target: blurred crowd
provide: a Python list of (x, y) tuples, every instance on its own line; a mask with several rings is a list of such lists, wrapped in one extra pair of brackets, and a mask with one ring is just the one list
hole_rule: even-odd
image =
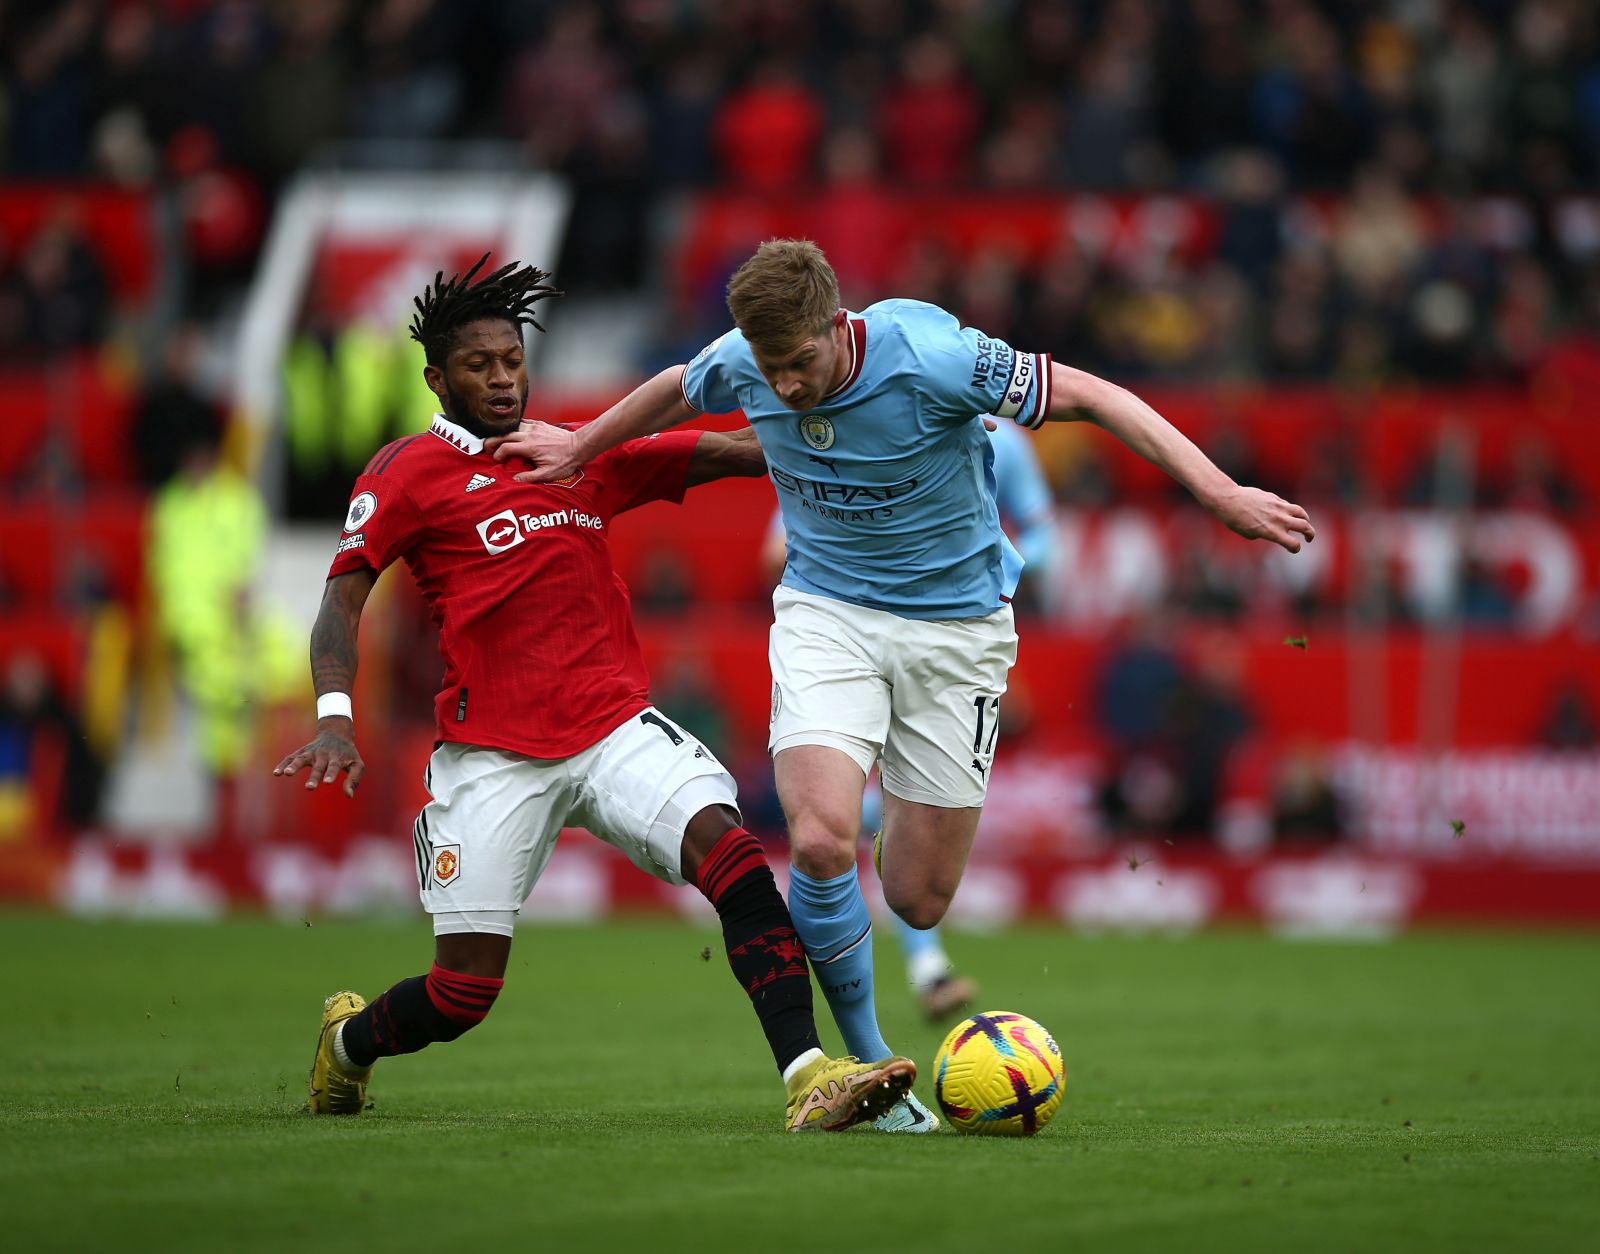
[[(225, 779), (248, 757), (236, 717), (243, 664), (229, 649), (258, 625), (241, 577), (261, 560), (264, 505), (235, 473), (224, 426), (229, 364), (214, 335), (255, 271), (273, 199), (297, 172), (310, 167), (522, 168), (562, 174), (576, 196), (557, 273), (572, 293), (645, 293), (665, 311), (645, 361), (677, 360), (726, 326), (719, 273), (704, 276), (704, 299), (684, 312), (666, 294), (675, 206), (694, 193), (829, 206), (822, 223), (856, 244), (834, 254), (851, 305), (897, 294), (936, 301), (989, 333), (1123, 381), (1334, 381), (1360, 390), (1404, 380), (1533, 384), (1563, 371), (1571, 393), (1600, 380), (1600, 5), (1588, 0), (536, 0), (0, 0), (0, 179), (16, 188), (94, 186), (152, 193), (163, 238), (162, 276), (136, 319), (121, 309), (106, 240), (67, 203), (25, 226), (0, 215), (0, 367), (10, 372), (146, 335), (118, 360), (135, 464), (117, 482), (146, 499), (156, 524), (143, 560), (173, 666), (207, 721), (207, 765)], [(1219, 828), (1219, 783), (1253, 723), (1227, 667), (1177, 657), (1157, 632), (1134, 631), (1105, 659), (1094, 724), (1112, 751), (1099, 804), (1116, 832)], [(1295, 469), (1263, 464), (1244, 425), (1213, 431), (1208, 447), (1229, 472), (1318, 506), (1525, 510), (1561, 516), (1589, 509), (1584, 483), (1534, 431), (1495, 465), (1466, 465), (1448, 433), (1398, 479), (1379, 483), (1348, 441), (1308, 442)], [(957, 247), (932, 211), (891, 250), (876, 249), (889, 208), (962, 196), (1026, 199), (1043, 193), (1083, 207), (1176, 204), (1203, 220), (1203, 246), (1177, 249), (1155, 229), (1135, 248), (1111, 248), (1087, 225), (1030, 256), (1005, 239)], [(351, 410), (328, 366), (351, 332), (307, 323), (285, 363), (290, 513), (324, 519), (367, 454), (367, 428), (329, 433)], [(1330, 593), (1289, 592), (1297, 622), (1446, 623), (1497, 631), (1519, 628), (1517, 574), (1466, 556), (1431, 602), (1380, 563)], [(1287, 594), (1269, 575), (1180, 541), (1163, 601), (1142, 610), (1231, 628)], [(37, 656), (8, 657), (0, 703), (0, 836), (8, 824), (5, 784), (38, 772), (25, 751), (41, 728), (76, 746), (75, 703), (49, 688)], [(1325, 767), (1310, 752), (1283, 754), (1271, 787), (1278, 836), (1341, 830)], [(1130, 496), (1094, 447), (1039, 441), (1055, 499), (1093, 514)], [(74, 510), (92, 476), (64, 472), (63, 439), (19, 451), (0, 442), (0, 499), (49, 489)], [(226, 500), (233, 548), (199, 616), (177, 604), (200, 558), (180, 543)], [(1592, 747), (1600, 719), (1577, 688), (1554, 701), (1540, 743)], [(74, 614), (115, 580), (60, 581), (43, 608), (9, 582), (0, 563), (0, 607)], [(53, 767), (72, 822), (92, 822), (103, 763), (64, 759)], [(641, 609), (671, 614), (693, 596), (691, 574), (664, 559), (638, 586)], [(399, 652), (399, 688), (430, 694), (436, 658)], [(49, 405), (81, 405), (76, 377), (45, 366)], [(694, 709), (695, 677), (670, 673), (677, 708)]]
[[(529, 166), (569, 176), (579, 197), (560, 271), (570, 291), (637, 287), (647, 272), (648, 218), (660, 192), (711, 187), (783, 195), (811, 189), (935, 192), (949, 188), (1194, 194), (1219, 214), (1217, 247), (1188, 264), (1157, 249), (1117, 263), (1077, 245), (1027, 267), (1001, 247), (972, 259), (941, 252), (936, 238), (887, 279), (888, 290), (938, 300), (992, 333), (1050, 349), (1085, 366), (1133, 376), (1418, 379), (1526, 375), (1563, 329), (1600, 334), (1600, 210), (1580, 195), (1600, 185), (1600, 13), (1586, 0), (829, 0), (806, 4), (731, 0), (46, 0), (0, 8), (0, 44), (7, 52), (2, 169), (13, 178), (93, 177), (176, 188), (194, 270), (221, 283), (245, 274), (259, 240), (263, 204), (288, 177), (341, 143), (362, 162), (425, 163), (439, 140), (517, 143)], [(31, 264), (0, 243), (0, 264), (26, 283)]]
[[(0, 364), (25, 361), (38, 355), (99, 344), (107, 330), (108, 286), (104, 268), (80, 226), (70, 215), (61, 215), (33, 232), (14, 258), (0, 255)], [(0, 249), (7, 242), (0, 235)]]
[(871, 136), (887, 179), (928, 187), (953, 184), (1153, 189), (1209, 186), (1215, 158), (1244, 147), (1263, 151), (1298, 189), (1344, 192), (1365, 167), (1383, 169), (1410, 190), (1512, 190), (1547, 199), (1600, 177), (1600, 51), (1594, 6), (1581, 0), (826, 0), (807, 4), (730, 0), (42, 0), (3, 11), (10, 84), (7, 168), (16, 175), (148, 179), (189, 127), (209, 131), (221, 160), (281, 180), (333, 138), (394, 142), (506, 136), (525, 141), (541, 165), (575, 174), (623, 164), (653, 183), (798, 185), (817, 174), (830, 139), (855, 130)]

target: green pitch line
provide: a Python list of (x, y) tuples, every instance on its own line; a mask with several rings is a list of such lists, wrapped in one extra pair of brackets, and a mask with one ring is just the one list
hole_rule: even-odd
[[(1032, 1141), (780, 1134), (783, 1093), (712, 932), (674, 923), (530, 928), (519, 934), (506, 989), (487, 1023), (457, 1044), (378, 1064), (369, 1114), (343, 1121), (303, 1115), (304, 1081), (323, 995), (346, 985), (370, 994), (426, 966), (431, 946), (423, 924), (236, 921), (217, 927), (94, 923), (0, 914), (8, 975), (0, 1033), (0, 1191), (6, 1248), (152, 1250), (547, 1250), (1356, 1250), (1589, 1249), (1600, 1200), (1600, 937), (1427, 935), (1381, 945), (1280, 942), (1249, 933), (1181, 940), (1086, 939), (1044, 929), (950, 938), (963, 967), (984, 982), (986, 1007), (1025, 1011), (1054, 1031), (1067, 1057), (1068, 1099), (1052, 1126)], [(943, 1033), (918, 1021), (880, 938), (881, 1001), (887, 1038), (926, 1068)]]

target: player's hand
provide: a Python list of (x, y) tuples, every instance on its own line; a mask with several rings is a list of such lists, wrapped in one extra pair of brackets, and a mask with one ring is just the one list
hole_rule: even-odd
[(496, 460), (502, 462), (514, 457), (523, 457), (531, 463), (531, 468), (513, 475), (516, 482), (533, 483), (550, 482), (568, 477), (581, 469), (583, 464), (576, 447), (574, 432), (540, 421), (524, 419), (515, 433), (493, 437), (485, 442), (485, 448), (492, 451)]
[(1292, 553), (1299, 552), (1303, 544), (1314, 540), (1315, 530), (1305, 509), (1270, 492), (1251, 487), (1238, 486), (1233, 489), (1214, 507), (1213, 512), (1232, 530), (1245, 538), (1269, 540)]
[(294, 776), (304, 767), (311, 767), (305, 786), (307, 790), (314, 790), (322, 783), (334, 783), (341, 772), (346, 774), (343, 790), (347, 797), (353, 797), (365, 770), (365, 765), (353, 741), (349, 736), (333, 730), (319, 730), (316, 738), (284, 758), (273, 770), (274, 776)]

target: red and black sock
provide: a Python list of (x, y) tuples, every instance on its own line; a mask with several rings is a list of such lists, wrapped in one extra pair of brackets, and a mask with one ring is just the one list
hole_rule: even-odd
[(812, 989), (803, 949), (760, 843), (743, 828), (730, 829), (706, 856), (699, 869), (697, 886), (718, 911), (730, 967), (752, 1002), (780, 1072), (807, 1050), (821, 1047), (813, 1015)]
[(503, 979), (468, 975), (449, 971), (434, 964), (426, 976), (415, 976), (397, 983), (343, 1025), (341, 1041), (347, 1058), (356, 1066), (368, 1066), (378, 1058), (415, 1052), (434, 1042), (456, 1039), (485, 1018), (504, 984)]

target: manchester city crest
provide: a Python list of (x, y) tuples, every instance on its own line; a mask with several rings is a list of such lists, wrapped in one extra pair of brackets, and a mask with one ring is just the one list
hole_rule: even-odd
[(819, 451), (828, 449), (834, 444), (835, 433), (831, 419), (819, 414), (809, 414), (799, 419), (799, 431), (802, 438), (808, 446)]

